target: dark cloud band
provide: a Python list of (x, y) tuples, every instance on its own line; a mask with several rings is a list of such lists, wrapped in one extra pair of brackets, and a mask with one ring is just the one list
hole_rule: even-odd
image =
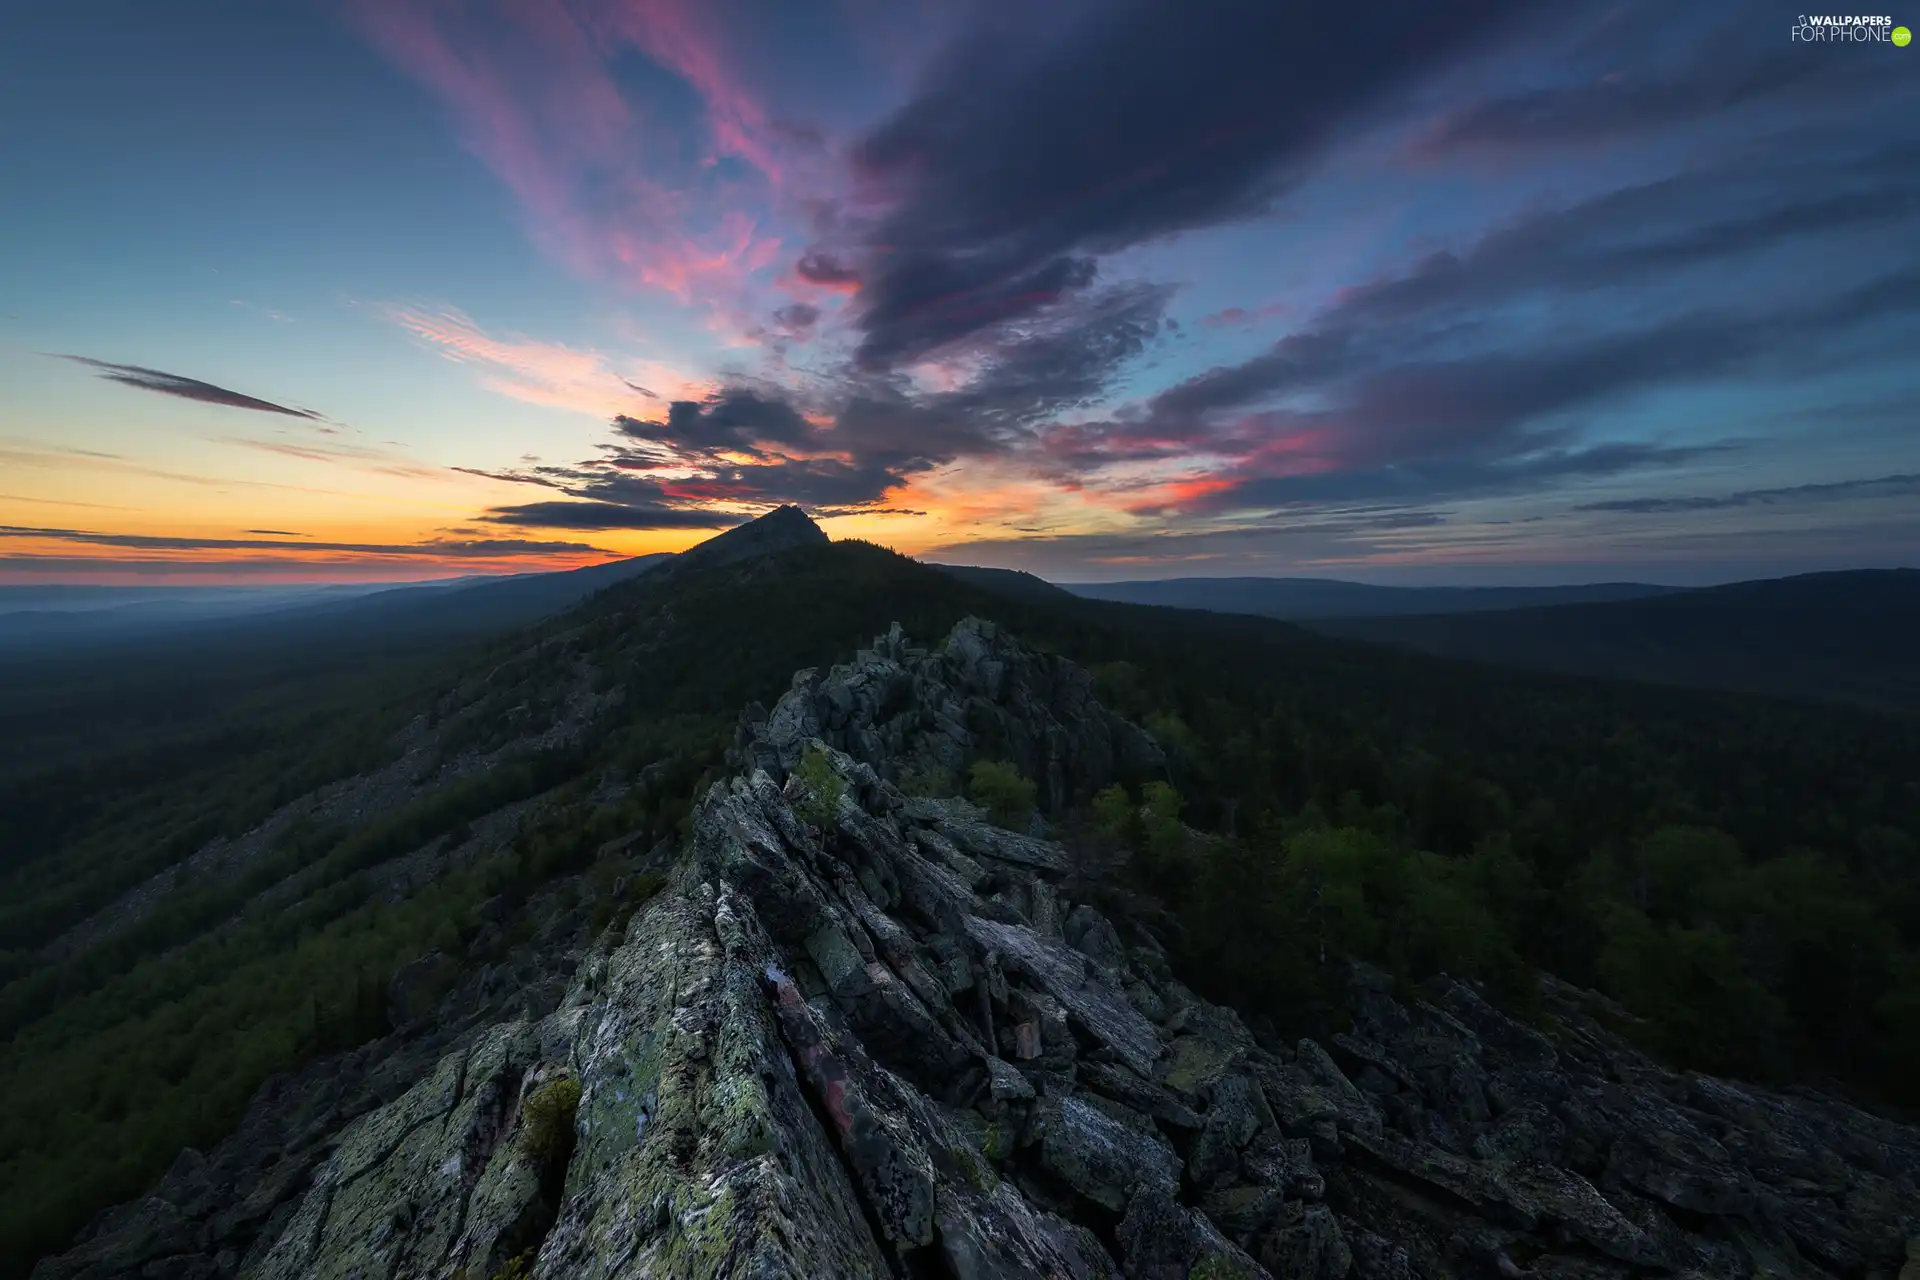
[(323, 416), (314, 411), (289, 407), (195, 379), (139, 366), (117, 364), (79, 355), (63, 354), (60, 358), (92, 367), (104, 379), (134, 388), (210, 404), (276, 414), (314, 421), (324, 421)]
[(0, 539), (32, 539), (150, 551), (186, 551), (285, 550), (353, 554), (370, 556), (483, 558), (582, 552), (602, 553), (602, 549), (580, 542), (508, 539), (438, 540), (407, 544), (369, 544), (263, 539), (233, 539), (174, 536), (117, 534), (83, 530), (10, 526), (0, 526)]
[(724, 528), (739, 522), (740, 517), (708, 510), (628, 505), (615, 502), (577, 501), (554, 501), (493, 508), (477, 518), (488, 523), (536, 528), (565, 529), (584, 531), (702, 529)]
[(803, 278), (859, 281), (862, 362), (869, 369), (909, 362), (994, 327), (1035, 314), (1094, 279), (1096, 258), (1157, 239), (1259, 215), (1344, 124), (1448, 60), (1523, 6), (1504, 0), (1402, 0), (1316, 7), (1306, 22), (1296, 8), (1266, 0), (1214, 0), (1197, 10), (1186, 0), (1126, 0), (1062, 8), (1045, 37), (1037, 37), (1025, 7), (999, 8), (938, 65), (919, 93), (864, 140), (854, 155), (865, 182), (891, 200), (882, 216), (844, 248), (816, 250), (800, 263)]
[(1865, 479), (1740, 491), (1728, 494), (1652, 497), (1606, 501), (1579, 505), (1575, 510), (1644, 514), (1690, 512), (1849, 499), (1902, 498), (1920, 495), (1920, 474), (1899, 474)]

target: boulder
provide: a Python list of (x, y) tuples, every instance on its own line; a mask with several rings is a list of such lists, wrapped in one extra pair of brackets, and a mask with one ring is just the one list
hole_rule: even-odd
[(1049, 1098), (1034, 1115), (1041, 1166), (1088, 1199), (1114, 1212), (1123, 1212), (1136, 1193), (1147, 1188), (1170, 1194), (1177, 1182), (1181, 1163), (1168, 1144), (1154, 1134), (1151, 1122), (1128, 1124), (1114, 1118), (1109, 1108), (1096, 1107), (1079, 1097)]
[(1116, 1232), (1122, 1257), (1122, 1274), (1129, 1280), (1190, 1280), (1191, 1276), (1211, 1280), (1270, 1280), (1271, 1273), (1220, 1232), (1207, 1217), (1176, 1202), (1167, 1191), (1149, 1189), (1133, 1199)]

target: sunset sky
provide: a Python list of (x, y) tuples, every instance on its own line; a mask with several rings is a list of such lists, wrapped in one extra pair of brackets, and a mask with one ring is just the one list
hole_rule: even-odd
[(1795, 43), (1796, 11), (1764, 3), (1286, 3), (1246, 0), (18, 0), (0, 7), (0, 582), (205, 582), (423, 578), (568, 567), (685, 546), (781, 502), (800, 503), (829, 530), (942, 561), (1021, 567), (1062, 581), (1257, 573), (1411, 583), (1701, 581), (1920, 562), (1920, 46)]

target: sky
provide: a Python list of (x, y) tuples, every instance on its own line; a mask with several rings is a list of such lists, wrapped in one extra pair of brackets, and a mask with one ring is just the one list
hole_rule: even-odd
[(1401, 583), (1700, 582), (1920, 562), (1920, 48), (1883, 39), (1807, 40), (1799, 12), (1757, 0), (1297, 4), (1268, 0), (17, 0), (0, 7), (0, 582), (237, 583), (415, 579), (566, 568), (686, 546), (781, 503), (801, 504), (828, 530), (938, 561), (1017, 567), (1060, 581), (1254, 574)]

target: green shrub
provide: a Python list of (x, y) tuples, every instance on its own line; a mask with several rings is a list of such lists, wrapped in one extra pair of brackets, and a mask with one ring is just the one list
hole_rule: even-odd
[(970, 798), (987, 809), (991, 820), (997, 825), (1011, 829), (1025, 829), (1035, 805), (1036, 785), (1021, 775), (1011, 763), (981, 760), (974, 763), (970, 772), (969, 790)]
[(535, 1255), (532, 1250), (509, 1259), (490, 1280), (529, 1280), (532, 1274), (531, 1268)]
[(1608, 991), (1647, 1021), (1644, 1036), (1657, 1051), (1677, 1056), (1684, 1054), (1711, 1070), (1728, 1071), (1778, 1068), (1768, 1058), (1770, 1045), (1777, 1043), (1784, 1012), (1775, 998), (1748, 973), (1737, 939), (1711, 924), (1698, 929), (1655, 923), (1633, 907), (1617, 903), (1608, 915), (1608, 938), (1597, 962)]
[(529, 1155), (541, 1165), (561, 1163), (570, 1154), (574, 1139), (574, 1126), (581, 1095), (580, 1084), (570, 1076), (547, 1081), (530, 1092), (523, 1103), (523, 1123), (522, 1140)]
[(1182, 796), (1171, 785), (1163, 781), (1153, 781), (1144, 786), (1141, 816), (1149, 848), (1158, 854), (1171, 855), (1184, 848), (1186, 830), (1179, 818), (1184, 807)]
[(806, 791), (796, 808), (799, 817), (817, 827), (828, 828), (835, 824), (841, 799), (844, 793), (844, 783), (832, 769), (831, 762), (824, 749), (816, 746), (807, 751), (795, 772)]
[(1135, 824), (1138, 820), (1138, 809), (1124, 786), (1114, 783), (1092, 796), (1090, 807), (1091, 820), (1095, 829), (1111, 839), (1126, 841), (1133, 837)]
[(952, 797), (958, 793), (958, 783), (952, 771), (931, 762), (910, 767), (901, 773), (897, 787), (907, 796), (938, 798)]
[(1175, 712), (1155, 711), (1145, 717), (1143, 726), (1166, 752), (1182, 759), (1191, 759), (1200, 753), (1200, 744), (1192, 729)]

